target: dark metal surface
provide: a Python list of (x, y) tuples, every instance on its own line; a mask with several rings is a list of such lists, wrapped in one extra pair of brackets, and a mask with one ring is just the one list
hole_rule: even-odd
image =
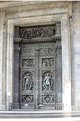
[[(27, 40), (31, 38), (26, 38), (23, 36), (26, 34), (24, 29), (22, 36), (21, 34), (21, 40), (20, 38), (18, 42), (16, 37), (14, 44), (14, 77), (13, 90), (14, 96), (13, 98), (12, 109), (18, 109), (35, 110), (39, 109), (44, 110), (61, 110), (62, 108), (62, 96), (61, 78), (61, 39), (56, 37), (54, 37), (48, 36), (50, 37), (45, 36), (43, 36), (48, 38), (41, 39), (38, 35), (35, 42), (33, 39), (35, 38), (30, 34), (32, 36), (31, 39), (33, 40)], [(44, 26), (42, 30), (43, 32), (45, 29), (48, 33), (49, 28), (50, 30), (54, 26), (48, 26), (47, 28), (48, 30), (46, 30), (46, 29), (46, 25), (44, 29)], [(57, 105), (57, 107), (56, 108), (56, 104), (61, 104), (61, 105)], [(31, 30), (33, 28), (28, 28), (32, 31), (34, 30)], [(19, 30), (18, 33), (19, 34), (20, 34)], [(26, 43), (24, 41), (25, 38)], [(37, 35), (37, 31), (36, 30), (36, 33)], [(17, 35), (15, 36), (20, 36), (18, 35)], [(39, 28), (36, 29), (38, 30)], [(26, 27), (25, 29), (27, 29)]]

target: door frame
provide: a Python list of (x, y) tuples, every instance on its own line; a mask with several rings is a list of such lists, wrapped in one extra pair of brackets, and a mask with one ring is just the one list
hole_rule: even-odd
[[(69, 16), (68, 11), (62, 12), (58, 14), (58, 13), (56, 14), (52, 13), (52, 11), (46, 15), (44, 15), (45, 11), (44, 9), (43, 11), (43, 15), (38, 16), (37, 14), (37, 17), (34, 13), (38, 13), (37, 11), (35, 12), (34, 10), (33, 15), (29, 12), (28, 16), (25, 15), (24, 18), (22, 14), (22, 17), (15, 18), (14, 14), (12, 15), (10, 19), (9, 17), (7, 20), (7, 50), (6, 55), (7, 53), (6, 57), (7, 55), (6, 63), (7, 67), (6, 65), (6, 106), (5, 104), (6, 110), (9, 110), (10, 109), (10, 105), (13, 101), (13, 79), (14, 81), (13, 76), (13, 42), (14, 30), (14, 26), (17, 25), (17, 26), (21, 25), (25, 25), (27, 26), (40, 24), (44, 25), (45, 24), (52, 24), (56, 22), (61, 22), (61, 36), (62, 52), (62, 95), (63, 111), (69, 112), (70, 110), (71, 112), (71, 56), (70, 39), (70, 33)], [(67, 97), (68, 95), (68, 99), (67, 101)], [(16, 13), (15, 14), (16, 16)]]

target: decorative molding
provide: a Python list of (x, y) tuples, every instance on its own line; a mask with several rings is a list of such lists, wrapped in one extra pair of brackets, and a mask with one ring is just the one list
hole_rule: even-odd
[(61, 36), (51, 36), (53, 37), (43, 38), (38, 38), (26, 39), (18, 38), (14, 38), (14, 43), (24, 43), (22, 44), (29, 43), (34, 43), (38, 44), (36, 43), (47, 42), (52, 42), (56, 43), (56, 41), (61, 41)]
[(20, 38), (25, 39), (30, 39), (39, 37), (43, 38), (46, 37), (50, 37), (56, 34), (56, 25), (50, 25), (52, 26), (48, 25), (50, 26), (38, 26), (32, 27), (28, 28), (30, 27), (26, 28), (28, 27), (23, 28), (25, 27), (20, 27), (19, 33), (20, 33), (19, 37), (20, 35)]
[(54, 8), (66, 8), (71, 4), (69, 3), (73, 3), (71, 1), (67, 2), (69, 1), (32, 1), (24, 2), (26, 1), (22, 2), (24, 1), (20, 2), (16, 1), (18, 2), (4, 2), (0, 3), (0, 10), (6, 10), (8, 12), (18, 12), (18, 8), (20, 11), (29, 10), (27, 11), (32, 10), (44, 9), (51, 8), (51, 9)]

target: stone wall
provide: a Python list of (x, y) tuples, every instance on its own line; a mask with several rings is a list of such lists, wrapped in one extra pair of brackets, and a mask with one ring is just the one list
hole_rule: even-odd
[(71, 42), (72, 52), (72, 97), (73, 97), (72, 101), (72, 105), (73, 105), (77, 106), (75, 108), (80, 110), (80, 106), (79, 108), (80, 104), (80, 2), (73, 2), (73, 7), (72, 11), (73, 9), (72, 13), (73, 11), (72, 18), (72, 38)]
[[(72, 7), (72, 26), (71, 31), (72, 29), (71, 34), (71, 54), (72, 58), (71, 56), (72, 74), (72, 102), (73, 108), (77, 110), (78, 108), (79, 110), (80, 100), (80, 9), (79, 5), (80, 7), (80, 2), (73, 2)], [(4, 106), (6, 102), (5, 99), (6, 95), (5, 94), (6, 82), (5, 75), (6, 65), (4, 65), (5, 60), (6, 58), (5, 54), (6, 50), (7, 49), (3, 47), (6, 47), (6, 34), (5, 30), (6, 28), (3, 28), (6, 26), (7, 27), (7, 24), (5, 24), (5, 19), (6, 21), (5, 17), (9, 14), (8, 18), (9, 17), (11, 17), (13, 12), (14, 12), (13, 14), (16, 19), (15, 12), (17, 15), (16, 9), (19, 13), (19, 15), (20, 15), (21, 11), (23, 11), (22, 14), (24, 13), (24, 8), (25, 10), (26, 8), (28, 13), (28, 9), (33, 10), (32, 9), (31, 6), (34, 7), (36, 11), (37, 9), (41, 9), (43, 10), (44, 6), (45, 8), (46, 10), (49, 4), (49, 7), (53, 8), (56, 4), (55, 2), (55, 5), (51, 3), (51, 4), (47, 2), (47, 4), (45, 3), (43, 7), (41, 3), (40, 2), (40, 6), (39, 3), (37, 7), (35, 7), (35, 6), (36, 5), (31, 3), (31, 5), (30, 7), (29, 5), (27, 9), (26, 7), (22, 6), (22, 8), (19, 8), (18, 3), (15, 10), (14, 8), (15, 7), (10, 4), (6, 6), (8, 7), (5, 7), (5, 3), (2, 9), (2, 7), (0, 8), (2, 12), (0, 12), (0, 110), (4, 110), (5, 109)], [(62, 4), (65, 4), (62, 6), (64, 6), (63, 8), (61, 7), (61, 9), (63, 12), (66, 5), (68, 8), (68, 4), (67, 2)], [(57, 8), (60, 8), (60, 6), (61, 6), (63, 5), (58, 3), (57, 4)], [(57, 13), (56, 12), (58, 13), (60, 11), (57, 9), (53, 12)], [(11, 6), (9, 9), (9, 5)], [(42, 14), (40, 11), (40, 15)], [(21, 6), (21, 4), (19, 5)], [(21, 16), (18, 16), (20, 17), (21, 17)], [(41, 8), (38, 8), (39, 7)], [(12, 9), (12, 12), (11, 11)], [(46, 12), (45, 13), (46, 15)], [(36, 15), (37, 17), (37, 14)]]

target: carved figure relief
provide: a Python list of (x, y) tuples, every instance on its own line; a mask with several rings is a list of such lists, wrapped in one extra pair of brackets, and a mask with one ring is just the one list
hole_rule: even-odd
[(41, 38), (46, 37), (50, 37), (54, 35), (55, 35), (56, 30), (56, 26), (54, 25), (52, 26), (36, 26), (31, 28), (27, 27), (21, 27), (20, 30), (20, 37), (26, 39), (30, 39), (32, 38), (43, 37)]
[(33, 88), (33, 83), (31, 75), (28, 73), (25, 75), (24, 74), (23, 81), (23, 89), (24, 91), (28, 90), (32, 90)]
[(43, 88), (42, 87), (43, 91), (49, 90), (53, 90), (53, 87), (54, 81), (52, 77), (52, 76), (47, 73), (44, 77), (43, 80), (43, 84), (42, 86)]

